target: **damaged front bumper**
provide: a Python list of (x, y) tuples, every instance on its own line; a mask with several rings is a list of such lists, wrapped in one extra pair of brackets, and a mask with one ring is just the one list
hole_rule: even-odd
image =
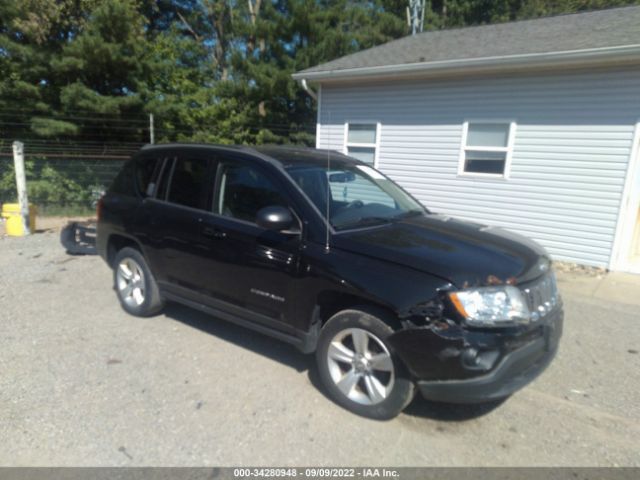
[(476, 331), (445, 323), (404, 329), (397, 332), (387, 339), (416, 381), (418, 388), (424, 397), (430, 400), (454, 403), (478, 403), (506, 397), (533, 381), (551, 362), (556, 354), (563, 327), (563, 308), (559, 305), (535, 325), (524, 328), (499, 331)]

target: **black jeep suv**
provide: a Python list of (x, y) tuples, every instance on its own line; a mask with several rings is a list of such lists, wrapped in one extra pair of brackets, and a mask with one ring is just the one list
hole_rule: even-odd
[(431, 213), (389, 178), (365, 163), (334, 152), (300, 148), (187, 145), (147, 146), (127, 162), (98, 206), (97, 248), (100, 254), (114, 271), (115, 290), (124, 309), (134, 315), (147, 316), (158, 313), (166, 300), (179, 302), (292, 344), (305, 353), (315, 352), (319, 373), (326, 390), (337, 403), (358, 414), (385, 420), (399, 414), (412, 398), (416, 387), (428, 399), (447, 402), (480, 402), (504, 398), (534, 379), (553, 359), (562, 330), (563, 314), (549, 257), (538, 244), (510, 232)]

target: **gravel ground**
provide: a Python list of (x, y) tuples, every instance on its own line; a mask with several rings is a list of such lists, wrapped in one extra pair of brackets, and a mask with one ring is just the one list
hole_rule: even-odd
[(417, 398), (404, 414), (386, 423), (356, 417), (335, 405), (318, 389), (312, 358), (274, 340), (179, 306), (169, 306), (164, 315), (148, 319), (131, 318), (121, 310), (111, 287), (111, 273), (98, 257), (68, 257), (60, 246), (55, 229), (26, 238), (0, 238), (0, 466), (215, 465), (488, 466), (639, 466), (640, 410), (638, 395), (640, 380), (640, 325), (636, 306), (601, 301), (574, 293), (565, 293), (566, 325), (560, 353), (548, 370), (531, 385), (495, 408), (439, 405)]

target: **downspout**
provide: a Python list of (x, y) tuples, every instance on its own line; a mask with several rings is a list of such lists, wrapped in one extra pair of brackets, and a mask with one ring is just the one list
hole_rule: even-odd
[(300, 84), (307, 94), (317, 102), (318, 101), (318, 97), (316, 93), (311, 89), (307, 83), (306, 78), (305, 80), (304, 78), (300, 80)]

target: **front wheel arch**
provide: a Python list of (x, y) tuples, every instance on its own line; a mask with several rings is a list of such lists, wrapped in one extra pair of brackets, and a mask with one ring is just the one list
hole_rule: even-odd
[(364, 297), (349, 293), (332, 290), (326, 290), (321, 292), (317, 295), (315, 307), (312, 313), (312, 323), (316, 321), (320, 321), (322, 327), (333, 316), (337, 313), (343, 310), (354, 309), (370, 313), (377, 316), (387, 323), (395, 330), (401, 328), (401, 324), (392, 308)]
[[(375, 313), (381, 314), (379, 310), (365, 305), (358, 309), (352, 308), (338, 312), (325, 324), (321, 331), (316, 352), (316, 361), (319, 374), (326, 391), (337, 404), (359, 415), (380, 420), (388, 420), (398, 415), (412, 400), (415, 392), (415, 385), (404, 365), (386, 340), (395, 330)], [(385, 389), (385, 395), (374, 398), (370, 389), (371, 381), (377, 379)], [(391, 367), (390, 371), (385, 368), (377, 368), (373, 361), (386, 351)], [(332, 360), (336, 345), (345, 356), (339, 359), (339, 369)], [(364, 348), (356, 345), (356, 335), (363, 336), (363, 331), (368, 337)], [(383, 348), (373, 348), (376, 344), (382, 343)], [(340, 344), (342, 338), (346, 338), (346, 343)], [(348, 387), (344, 391), (344, 381)], [(389, 376), (384, 376), (387, 371)]]

